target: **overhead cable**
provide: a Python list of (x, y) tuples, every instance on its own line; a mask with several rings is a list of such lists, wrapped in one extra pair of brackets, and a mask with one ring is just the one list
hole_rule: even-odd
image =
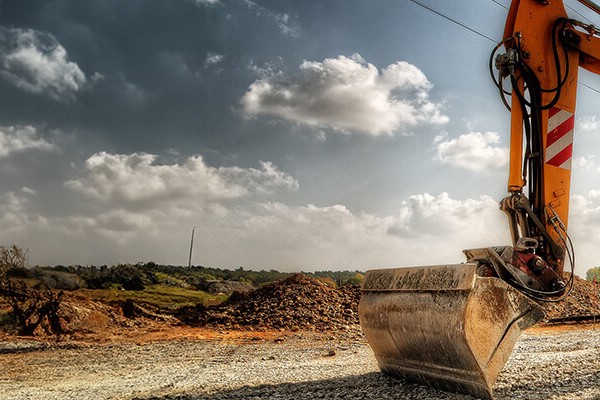
[(467, 30), (495, 43), (498, 41), (478, 31), (467, 26), (462, 23), (431, 8), (415, 0), (409, 0), (412, 2), (429, 11), (434, 13), (439, 16), (452, 22)]

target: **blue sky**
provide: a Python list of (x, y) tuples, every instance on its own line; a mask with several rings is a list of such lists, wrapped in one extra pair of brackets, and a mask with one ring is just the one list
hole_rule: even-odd
[[(507, 223), (496, 205), (506, 193), (509, 117), (490, 79), (487, 62), (495, 40), (501, 40), (509, 0), (403, 1), (369, 1), (131, 0), (126, 2), (91, 0), (0, 1), (0, 243), (26, 246), (33, 264), (108, 264), (144, 261), (186, 265), (191, 229), (196, 227), (193, 263), (210, 266), (298, 270), (371, 268), (461, 262), (464, 248), (510, 244)], [(599, 264), (597, 227), (600, 222), (600, 143), (598, 110), (600, 94), (580, 84), (578, 102), (570, 225), (577, 252), (579, 273)], [(600, 20), (573, 0), (565, 2), (572, 17), (598, 24)], [(599, 77), (582, 72), (581, 82), (600, 90)]]

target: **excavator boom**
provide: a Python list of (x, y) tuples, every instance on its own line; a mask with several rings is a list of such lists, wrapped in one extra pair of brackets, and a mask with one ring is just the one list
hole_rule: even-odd
[[(521, 332), (541, 319), (544, 315), (539, 303), (545, 301), (562, 301), (572, 288), (574, 263), (573, 246), (567, 233), (576, 94), (579, 66), (600, 74), (600, 31), (593, 26), (569, 18), (561, 0), (513, 0), (507, 18), (503, 38), (490, 57), (490, 71), (504, 103), (511, 112), (510, 155), (507, 197), (500, 202), (500, 208), (508, 217), (512, 245), (463, 250), (468, 263), (462, 264), (373, 270), (366, 273), (359, 309), (361, 326), (383, 372), (446, 390), (470, 394), (492, 400), (492, 388)], [(600, 10), (591, 0), (578, 0), (594, 11)], [(565, 282), (563, 276), (565, 264), (571, 267), (571, 278)], [(497, 55), (502, 46), (506, 52)]]

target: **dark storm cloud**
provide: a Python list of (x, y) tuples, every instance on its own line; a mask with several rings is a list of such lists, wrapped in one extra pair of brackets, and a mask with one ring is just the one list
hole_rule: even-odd
[[(77, 133), (85, 139), (104, 143), (111, 148), (129, 152), (140, 150), (157, 151), (165, 148), (216, 147), (227, 145), (227, 140), (220, 135), (237, 129), (232, 120), (236, 118), (232, 108), (254, 77), (245, 65), (261, 57), (269, 43), (297, 35), (297, 25), (288, 14), (272, 12), (252, 1), (211, 2), (187, 0), (163, 1), (159, 0), (101, 1), (56, 0), (52, 1), (13, 1), (4, 1), (0, 14), (0, 25), (6, 31), (18, 30), (36, 33), (33, 38), (51, 39), (53, 47), (64, 50), (64, 57), (81, 72), (69, 94), (76, 92), (77, 102), (69, 104), (50, 104), (49, 100), (38, 96), (40, 91), (25, 78), (17, 91), (5, 81), (0, 86), (0, 120), (10, 119), (11, 123), (48, 124), (53, 128)], [(93, 88), (83, 91), (79, 90), (84, 76)], [(55, 98), (65, 95), (57, 87), (52, 93)], [(4, 75), (11, 74), (12, 70), (4, 67)]]

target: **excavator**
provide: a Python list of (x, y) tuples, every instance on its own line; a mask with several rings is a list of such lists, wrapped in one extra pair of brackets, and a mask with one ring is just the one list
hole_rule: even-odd
[[(573, 287), (574, 255), (573, 244), (567, 232), (570, 190), (574, 120), (579, 67), (600, 74), (600, 30), (593, 25), (569, 18), (562, 0), (512, 0), (508, 13), (503, 38), (493, 50), (490, 57), (490, 71), (501, 98), (511, 114), (508, 195), (500, 203), (499, 209), (507, 215), (513, 244), (463, 250), (467, 262), (459, 264), (393, 268), (366, 271), (359, 310), (360, 324), (382, 372), (447, 391), (468, 394), (484, 399), (492, 399), (492, 389), (521, 332), (544, 318), (542, 303), (563, 301)], [(599, 14), (600, 6), (589, 0), (577, 0)], [(571, 274), (564, 273), (567, 265)]]

